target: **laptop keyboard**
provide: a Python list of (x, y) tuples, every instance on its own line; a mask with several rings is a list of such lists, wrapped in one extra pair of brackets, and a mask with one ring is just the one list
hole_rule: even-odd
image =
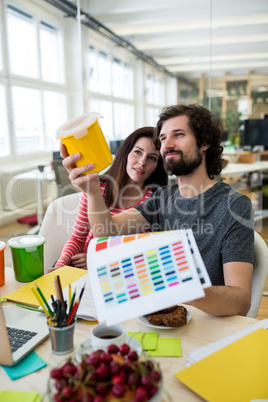
[(11, 348), (11, 351), (14, 352), (34, 337), (38, 333), (29, 331), (13, 328), (7, 327), (7, 331), (10, 344)]

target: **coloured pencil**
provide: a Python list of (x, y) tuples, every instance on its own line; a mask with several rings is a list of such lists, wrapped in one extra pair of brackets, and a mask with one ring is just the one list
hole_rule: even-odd
[(50, 315), (47, 309), (46, 308), (46, 307), (37, 290), (34, 286), (31, 286), (31, 289), (37, 300), (40, 305), (43, 309), (44, 313), (48, 316), (46, 317), (50, 317)]
[(64, 300), (63, 299), (62, 291), (60, 285), (59, 279), (58, 278), (60, 277), (56, 276), (58, 277), (54, 277), (53, 282), (54, 282), (54, 286), (57, 299), (58, 299), (63, 303)]
[(75, 318), (76, 313), (80, 302), (79, 297), (74, 304), (70, 313), (69, 314), (67, 321), (67, 326), (71, 324)]
[(37, 290), (45, 305), (51, 317), (52, 315), (53, 317), (53, 313), (44, 296), (41, 290), (37, 284), (35, 282), (35, 286)]
[(27, 309), (35, 311), (40, 312), (40, 309), (35, 307), (30, 306), (21, 304), (20, 303), (16, 303), (17, 306)]
[(62, 292), (62, 288), (59, 275), (57, 275), (56, 279), (58, 283), (58, 296), (57, 294), (58, 299), (62, 302), (60, 303), (64, 303), (63, 293)]
[(72, 298), (71, 288), (71, 284), (69, 284), (69, 290), (68, 288), (69, 294), (69, 306), (70, 306)]
[(85, 283), (81, 290), (80, 294), (73, 307), (69, 314), (67, 321), (67, 325), (70, 325), (73, 321), (75, 318), (75, 316), (79, 307), (83, 293), (85, 289), (86, 284)]
[(85, 283), (81, 290), (79, 297), (80, 301), (81, 299), (85, 289), (86, 283)]
[(74, 302), (76, 295), (76, 288), (72, 296), (71, 304), (69, 306), (69, 315), (71, 311), (74, 304)]

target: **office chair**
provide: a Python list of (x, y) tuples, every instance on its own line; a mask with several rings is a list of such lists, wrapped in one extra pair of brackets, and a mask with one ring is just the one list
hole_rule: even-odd
[(75, 193), (79, 192), (70, 182), (69, 178), (69, 174), (62, 164), (62, 159), (56, 159), (51, 162), (55, 175), (57, 186), (57, 196), (60, 197), (66, 196), (66, 195)]
[(50, 203), (47, 209), (38, 234), (42, 236), (47, 240), (44, 246), (44, 266), (45, 270), (52, 267), (60, 256), (63, 247), (71, 235), (78, 212), (79, 208), (80, 192), (78, 192), (58, 198)]
[(251, 305), (250, 309), (247, 314), (247, 318), (248, 317), (256, 318), (257, 316), (262, 297), (266, 282), (268, 273), (268, 250), (267, 246), (265, 242), (259, 234), (255, 230), (254, 235), (254, 255), (255, 259), (253, 275), (252, 288)]

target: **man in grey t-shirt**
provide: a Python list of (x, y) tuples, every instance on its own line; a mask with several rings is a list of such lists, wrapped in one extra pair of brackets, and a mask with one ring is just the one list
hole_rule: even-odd
[[(190, 304), (208, 313), (219, 316), (236, 315), (246, 315), (250, 307), (251, 299), (254, 247), (254, 233), (253, 212), (250, 200), (245, 196), (238, 193), (226, 184), (214, 181), (214, 176), (221, 172), (222, 157), (222, 125), (206, 108), (196, 105), (177, 105), (164, 108), (161, 113), (156, 128), (156, 141), (161, 141), (161, 152), (167, 172), (178, 177), (178, 186), (168, 186), (160, 189), (141, 205), (111, 217), (105, 205), (99, 186), (98, 174), (94, 173), (82, 177), (82, 173), (94, 168), (90, 165), (80, 168), (75, 168), (74, 163), (81, 156), (77, 154), (68, 156), (64, 147), (61, 148), (61, 156), (66, 159), (62, 162), (69, 172), (73, 185), (86, 193), (88, 200), (88, 219), (95, 237), (137, 233), (146, 230), (167, 230), (183, 228), (192, 229), (213, 285), (205, 290), (205, 297), (192, 301)], [(140, 174), (147, 163), (145, 156), (134, 169), (138, 169)]]

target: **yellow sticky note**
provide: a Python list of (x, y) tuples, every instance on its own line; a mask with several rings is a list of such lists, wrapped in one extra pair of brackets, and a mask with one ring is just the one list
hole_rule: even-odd
[(158, 338), (158, 333), (156, 332), (128, 332), (128, 335), (138, 340), (141, 345), (143, 350), (155, 350), (157, 346)]
[(148, 351), (148, 355), (154, 357), (180, 357), (182, 356), (181, 347), (181, 342), (179, 338), (158, 338), (157, 346), (156, 350), (150, 350)]
[(32, 392), (12, 391), (4, 391), (4, 390), (0, 392), (0, 402), (19, 402), (17, 401), (24, 402), (37, 402), (41, 400), (40, 395), (36, 392)]

